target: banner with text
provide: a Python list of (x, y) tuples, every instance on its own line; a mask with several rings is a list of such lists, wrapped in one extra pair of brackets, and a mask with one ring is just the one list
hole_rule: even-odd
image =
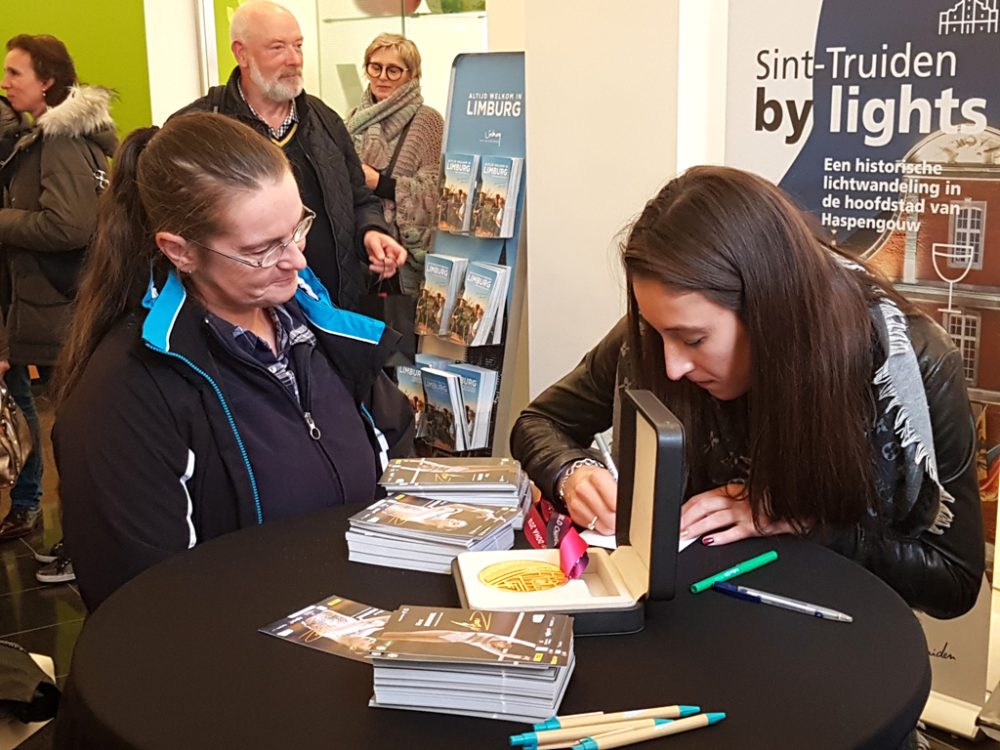
[(1000, 90), (995, 81), (1000, 65), (1000, 0), (796, 0), (730, 0), (727, 77), (726, 164), (756, 172), (778, 183), (815, 217), (816, 232), (846, 251), (862, 256), (896, 282), (897, 288), (948, 329), (961, 350), (981, 436), (980, 476), (984, 499), (996, 500), (1000, 466), (1000, 193)]

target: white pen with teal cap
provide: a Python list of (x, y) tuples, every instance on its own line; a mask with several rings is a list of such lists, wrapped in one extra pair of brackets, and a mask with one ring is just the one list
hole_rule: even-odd
[(585, 737), (606, 732), (652, 727), (659, 723), (667, 723), (670, 719), (643, 718), (630, 720), (612, 721), (603, 720), (603, 715), (594, 716), (593, 721), (586, 724), (563, 728), (533, 731), (509, 736), (510, 746), (531, 748), (537, 746), (547, 747), (550, 743), (570, 742), (565, 746), (569, 747)]
[(573, 747), (579, 750), (608, 750), (656, 738), (675, 734), (712, 725), (726, 718), (726, 714), (723, 711), (692, 716), (649, 728), (614, 732), (585, 738)]
[(563, 716), (555, 716), (533, 726), (538, 731), (574, 727), (589, 724), (603, 724), (638, 719), (646, 719), (667, 718), (674, 719), (698, 714), (701, 710), (699, 706), (681, 705), (673, 705), (623, 711), (610, 713), (594, 712)]

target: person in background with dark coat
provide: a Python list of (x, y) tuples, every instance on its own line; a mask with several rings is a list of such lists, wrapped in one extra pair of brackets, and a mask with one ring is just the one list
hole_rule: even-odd
[[(38, 420), (27, 366), (34, 364), (45, 382), (62, 346), (85, 253), (96, 226), (97, 202), (117, 136), (109, 111), (111, 92), (101, 87), (78, 85), (74, 64), (64, 44), (53, 36), (23, 34), (7, 41), (2, 86), (17, 120), (4, 115), (0, 141), (10, 149), (0, 165), (3, 200), (0, 210), (0, 306), (4, 315), (9, 348), (0, 365), (10, 391), (28, 419), (34, 438), (34, 450), (11, 491), (12, 509), (0, 525), (0, 540), (14, 539), (29, 534), (39, 525), (43, 462)], [(39, 556), (51, 564), (39, 572), (39, 581), (54, 583), (73, 580), (72, 566), (59, 548)]]
[(302, 91), (302, 34), (296, 19), (286, 8), (266, 0), (253, 0), (238, 7), (232, 18), (230, 36), (237, 65), (224, 88), (220, 86), (179, 112), (215, 111), (243, 122), (281, 147), (291, 163), (303, 202), (317, 215), (311, 234), (310, 267), (330, 291), (334, 304), (355, 311), (365, 288), (364, 265), (384, 277), (392, 276), (406, 261), (407, 251), (394, 240), (383, 217), (382, 203), (365, 184), (364, 174), (350, 138), (339, 115), (317, 98)]

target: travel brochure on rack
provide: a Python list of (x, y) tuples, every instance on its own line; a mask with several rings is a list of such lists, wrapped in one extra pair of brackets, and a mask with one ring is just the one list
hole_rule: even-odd
[[(506, 416), (497, 416), (495, 406), (503, 380), (497, 363), (506, 360), (505, 339), (512, 323), (516, 326), (522, 290), (516, 287), (521, 252), (525, 165), (524, 57), (522, 53), (461, 54), (455, 59), (446, 118), (446, 140), (441, 157), (437, 228), (431, 250), (425, 261), (425, 282), (418, 296), (415, 323), (422, 351), (450, 355), (443, 361), (418, 363), (398, 370), (399, 384), (418, 413), (418, 437), (440, 453), (490, 449), (495, 427), (507, 431)], [(464, 364), (463, 359), (474, 368), (460, 373), (447, 366)]]

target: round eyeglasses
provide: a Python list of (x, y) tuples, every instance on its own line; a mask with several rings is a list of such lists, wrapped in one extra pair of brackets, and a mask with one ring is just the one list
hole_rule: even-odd
[(295, 227), (290, 238), (286, 241), (273, 243), (264, 249), (255, 253), (253, 258), (242, 257), (221, 252), (205, 244), (195, 240), (186, 240), (213, 253), (251, 267), (258, 268), (268, 268), (277, 264), (289, 244), (294, 243), (299, 244), (305, 239), (312, 226), (317, 215), (307, 206), (304, 210), (304, 216)]
[(366, 66), (366, 71), (369, 77), (373, 79), (379, 78), (384, 70), (386, 77), (389, 81), (398, 81), (407, 70), (406, 68), (391, 64), (386, 66), (375, 62), (369, 62)]

